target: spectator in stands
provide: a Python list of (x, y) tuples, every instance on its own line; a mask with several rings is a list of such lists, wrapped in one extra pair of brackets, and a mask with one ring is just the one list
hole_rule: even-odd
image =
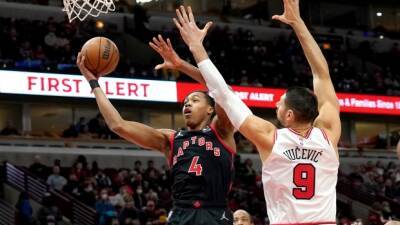
[(48, 169), (45, 165), (41, 163), (41, 157), (39, 155), (35, 155), (34, 158), (34, 162), (29, 168), (30, 171), (37, 176), (43, 179), (46, 179), (48, 175)]
[(53, 174), (50, 175), (47, 180), (47, 184), (49, 185), (51, 189), (56, 190), (62, 190), (65, 185), (67, 184), (67, 179), (60, 175), (60, 167), (58, 166), (53, 166)]
[(79, 183), (77, 178), (75, 174), (71, 173), (69, 176), (69, 179), (67, 184), (63, 187), (63, 191), (73, 196), (78, 197), (80, 196), (80, 183)]
[(100, 113), (98, 113), (95, 117), (90, 120), (87, 125), (88, 129), (89, 132), (94, 134), (95, 132), (97, 135), (100, 129), (100, 118), (102, 117)]
[(99, 215), (99, 225), (104, 225), (108, 224), (106, 222), (113, 218), (116, 218), (117, 216), (117, 212), (113, 205), (111, 203), (109, 198), (108, 191), (107, 189), (102, 189), (100, 193), (99, 199), (97, 201), (95, 205), (95, 208), (97, 212)]
[(135, 174), (134, 175), (132, 180), (131, 178), (131, 186), (135, 189), (139, 187), (143, 187), (144, 186), (143, 177), (141, 173), (137, 173)]
[(62, 136), (62, 137), (67, 138), (71, 138), (71, 137), (75, 138), (78, 137), (79, 134), (74, 124), (71, 124), (67, 129), (63, 131)]
[(138, 160), (136, 162), (135, 160), (134, 169), (137, 173), (144, 173), (144, 170), (142, 168), (142, 162)]
[(91, 207), (95, 207), (96, 202), (95, 185), (89, 180), (88, 180), (82, 185), (83, 187), (80, 192), (79, 195), (78, 199), (85, 204)]
[(104, 173), (102, 170), (98, 170), (98, 172), (95, 176), (96, 183), (98, 188), (110, 188), (112, 185), (111, 179), (105, 174)]
[(145, 171), (145, 177), (149, 177), (149, 174), (152, 172), (156, 173), (153, 175), (158, 176), (160, 172), (154, 167), (154, 162), (153, 160), (149, 160), (147, 163), (147, 167), (148, 166), (146, 170)]
[(130, 180), (129, 179), (129, 174), (127, 170), (126, 169), (122, 169), (113, 177), (112, 181), (113, 185), (113, 190), (116, 192), (118, 192), (120, 187), (124, 185), (129, 184)]
[(63, 220), (62, 219), (62, 216), (58, 208), (55, 204), (53, 197), (50, 193), (45, 193), (45, 197), (42, 199), (42, 203), (43, 207), (39, 209), (38, 213), (37, 214), (37, 218), (39, 222), (39, 225), (57, 225), (59, 221)]
[(112, 197), (110, 197), (111, 204), (116, 207), (119, 208), (123, 208), (125, 205), (127, 199), (132, 199), (132, 192), (131, 188), (127, 185), (123, 185), (125, 186), (120, 187), (120, 190), (118, 194)]
[(243, 174), (244, 182), (249, 185), (255, 185), (255, 181), (256, 173), (254, 169), (253, 168), (253, 163), (251, 159), (246, 159), (244, 163), (245, 167), (244, 168)]
[(396, 191), (394, 186), (393, 183), (392, 179), (388, 178), (385, 181), (384, 192), (385, 196), (391, 199), (394, 199), (396, 194)]
[(0, 135), (20, 135), (19, 131), (15, 128), (12, 121), (10, 120), (8, 120), (5, 127), (0, 131)]
[(145, 195), (147, 200), (153, 200), (154, 202), (158, 202), (159, 198), (158, 197), (157, 191), (156, 193), (153, 189), (149, 189), (149, 190)]
[(85, 117), (80, 117), (78, 122), (75, 125), (75, 129), (79, 136), (79, 134), (81, 134), (85, 133), (87, 130), (86, 131), (86, 126)]
[(88, 172), (85, 168), (84, 170), (83, 163), (78, 161), (73, 165), (71, 172), (75, 174), (79, 182), (83, 182), (88, 175)]
[(136, 193), (134, 195), (134, 199), (135, 207), (138, 209), (142, 209), (145, 205), (146, 207), (147, 201), (147, 200), (144, 193), (143, 192), (142, 186), (138, 186), (136, 190)]
[(132, 222), (136, 219), (138, 223), (139, 222), (138, 219), (139, 217), (139, 212), (137, 208), (135, 208), (134, 202), (132, 198), (127, 199), (127, 200), (125, 205), (121, 211), (119, 217), (119, 222), (121, 225), (134, 223)]
[(241, 209), (237, 209), (233, 214), (233, 224), (236, 225), (254, 225), (253, 220), (251, 216), (247, 211)]
[(32, 225), (34, 221), (32, 214), (33, 212), (32, 207), (30, 203), (29, 195), (28, 193), (24, 191), (25, 192), (21, 192), (19, 196), (18, 201), (15, 206), (15, 207), (18, 211), (18, 217), (20, 225)]
[(382, 216), (386, 223), (387, 221), (397, 218), (394, 216), (396, 216), (392, 211), (391, 207), (390, 206), (389, 202), (386, 201), (382, 202)]
[(156, 203), (152, 200), (148, 200), (146, 206), (142, 208), (142, 211), (140, 215), (140, 220), (141, 224), (145, 225), (146, 224), (153, 224), (159, 220), (159, 216), (156, 207)]
[(159, 206), (163, 208), (168, 208), (168, 209), (172, 207), (172, 198), (170, 190), (168, 188), (164, 188), (160, 191), (159, 198)]

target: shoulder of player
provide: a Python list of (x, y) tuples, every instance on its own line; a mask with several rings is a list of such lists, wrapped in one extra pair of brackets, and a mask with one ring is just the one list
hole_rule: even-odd
[(341, 132), (341, 128), (339, 124), (339, 127), (335, 127), (330, 123), (323, 120), (316, 120), (314, 124), (314, 127), (318, 128), (329, 141), (335, 146), (337, 146), (338, 143), (340, 138)]
[(219, 125), (218, 124), (217, 120), (215, 118), (209, 126), (211, 130), (215, 135), (218, 140), (228, 149), (234, 152), (236, 152), (236, 146), (234, 138), (234, 134), (235, 132), (233, 128), (231, 129), (225, 129)]
[(158, 129), (159, 132), (164, 136), (165, 146), (163, 150), (166, 155), (172, 148), (172, 146), (175, 134), (176, 134), (176, 131), (171, 129)]

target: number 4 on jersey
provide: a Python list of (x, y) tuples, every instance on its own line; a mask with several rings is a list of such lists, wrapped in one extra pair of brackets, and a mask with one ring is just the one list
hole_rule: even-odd
[(202, 165), (197, 163), (199, 158), (199, 156), (194, 156), (191, 163), (190, 167), (188, 171), (190, 173), (195, 173), (197, 177), (202, 175)]

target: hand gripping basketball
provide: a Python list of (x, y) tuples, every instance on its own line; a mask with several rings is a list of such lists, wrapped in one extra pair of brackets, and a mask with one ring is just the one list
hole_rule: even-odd
[(119, 52), (114, 42), (107, 38), (103, 37), (96, 37), (87, 41), (83, 46), (80, 53), (84, 56), (84, 64), (87, 69), (97, 78), (109, 74), (115, 70), (118, 64), (119, 60)]

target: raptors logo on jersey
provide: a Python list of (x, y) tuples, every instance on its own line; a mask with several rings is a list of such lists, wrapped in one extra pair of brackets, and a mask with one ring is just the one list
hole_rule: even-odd
[(265, 197), (267, 204), (268, 214), (271, 224), (297, 224), (302, 223), (325, 224), (336, 224), (336, 186), (339, 163), (336, 151), (329, 141), (323, 130), (314, 127), (310, 129), (304, 137), (289, 128), (280, 129), (276, 131), (275, 142), (270, 156), (263, 164), (262, 178), (264, 186)]
[[(200, 207), (201, 202), (206, 203), (211, 203), (220, 206), (226, 205), (226, 197), (230, 189), (233, 170), (233, 160), (234, 154), (232, 150), (224, 144), (217, 134), (210, 126), (199, 131), (186, 131), (182, 130), (176, 133), (171, 141), (171, 153), (170, 163), (172, 167), (172, 176), (173, 178), (172, 193), (174, 200), (195, 200), (193, 206)], [(224, 192), (226, 195), (220, 195)]]

